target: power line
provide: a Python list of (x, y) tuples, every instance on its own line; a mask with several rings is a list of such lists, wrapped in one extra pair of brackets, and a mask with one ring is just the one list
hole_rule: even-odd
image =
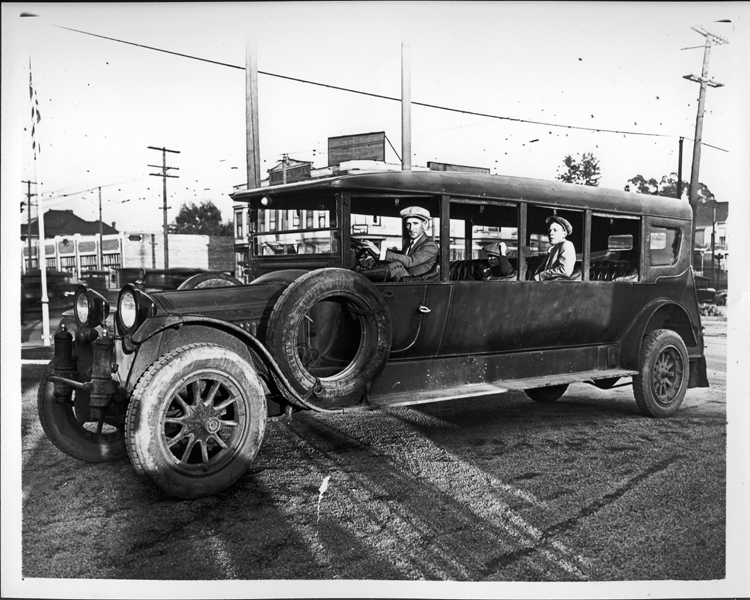
[(52, 200), (66, 199), (55, 205), (60, 204), (68, 200), (72, 199), (71, 197), (91, 192), (100, 188), (105, 188), (117, 186), (144, 180), (146, 178), (137, 178), (139, 179), (134, 179), (97, 186), (74, 192), (65, 193), (57, 192), (50, 192), (50, 194), (58, 194), (46, 197), (45, 202), (48, 202)]
[[(664, 134), (579, 126), (523, 119), (473, 111), (435, 104), (412, 101), (413, 105), (469, 115), (514, 122), (602, 133), (609, 133), (639, 136), (671, 138), (678, 137), (673, 135)], [(240, 70), (245, 70), (244, 66), (223, 62), (138, 43), (67, 27), (55, 25), (55, 27), (107, 40), (199, 61)], [(387, 100), (401, 102), (400, 98), (393, 97), (340, 86), (258, 70), (258, 74), (336, 90)], [(720, 150), (726, 150), (705, 144), (710, 147)]]

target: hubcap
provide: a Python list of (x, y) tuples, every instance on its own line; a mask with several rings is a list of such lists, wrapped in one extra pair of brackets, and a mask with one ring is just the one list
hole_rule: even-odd
[(655, 399), (662, 405), (668, 405), (674, 401), (678, 394), (682, 385), (683, 373), (683, 366), (681, 357), (678, 351), (672, 347), (666, 348), (658, 355), (654, 364), (652, 382)]
[(203, 424), (205, 431), (212, 434), (217, 432), (221, 428), (221, 424), (218, 418), (212, 416), (205, 420)]
[(203, 472), (219, 468), (233, 457), (247, 419), (240, 391), (232, 381), (218, 374), (192, 376), (176, 388), (167, 407), (162, 429), (162, 446), (176, 467), (189, 471), (197, 469)]

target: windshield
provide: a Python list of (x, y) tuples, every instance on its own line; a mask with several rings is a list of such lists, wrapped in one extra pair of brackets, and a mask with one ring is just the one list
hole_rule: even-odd
[(275, 256), (309, 254), (328, 254), (337, 252), (336, 215), (334, 197), (303, 197), (278, 199), (268, 195), (267, 208), (251, 209), (249, 216), (252, 238), (252, 253), (256, 256)]

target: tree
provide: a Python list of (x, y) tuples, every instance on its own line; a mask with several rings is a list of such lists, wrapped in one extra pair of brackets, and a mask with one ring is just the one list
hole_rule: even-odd
[(209, 200), (203, 202), (198, 206), (194, 203), (184, 203), (174, 221), (169, 227), (170, 233), (187, 234), (198, 234), (218, 236), (233, 236), (233, 226), (231, 222), (222, 225), (220, 210)]
[(566, 156), (563, 161), (563, 167), (567, 170), (562, 173), (558, 172), (556, 179), (560, 181), (582, 185), (594, 186), (598, 186), (601, 175), (599, 165), (599, 160), (591, 153), (584, 153), (578, 160), (570, 155)]
[[(627, 181), (629, 182), (624, 186), (625, 191), (633, 191), (644, 194), (672, 197), (677, 197), (677, 173), (671, 173), (668, 175), (664, 175), (659, 182), (654, 178), (647, 179), (643, 176), (639, 174)], [(705, 184), (699, 183), (697, 188), (698, 202), (703, 203), (713, 201), (715, 196)], [(690, 183), (683, 180), (679, 197), (687, 199), (687, 195)]]

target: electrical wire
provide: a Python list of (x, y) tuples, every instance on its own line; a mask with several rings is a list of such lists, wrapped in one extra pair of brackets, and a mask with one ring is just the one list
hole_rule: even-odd
[[(430, 103), (411, 101), (412, 105), (469, 115), (514, 122), (601, 133), (609, 133), (638, 136), (672, 138), (677, 136), (665, 134), (579, 126), (517, 118), (456, 108)], [(55, 24), (56, 27), (78, 33), (146, 49), (236, 69), (245, 71), (245, 67), (147, 45), (128, 41)], [(258, 74), (341, 91), (387, 100), (401, 102), (400, 98), (329, 84), (258, 70)], [(702, 142), (702, 144), (718, 150), (729, 151)]]

